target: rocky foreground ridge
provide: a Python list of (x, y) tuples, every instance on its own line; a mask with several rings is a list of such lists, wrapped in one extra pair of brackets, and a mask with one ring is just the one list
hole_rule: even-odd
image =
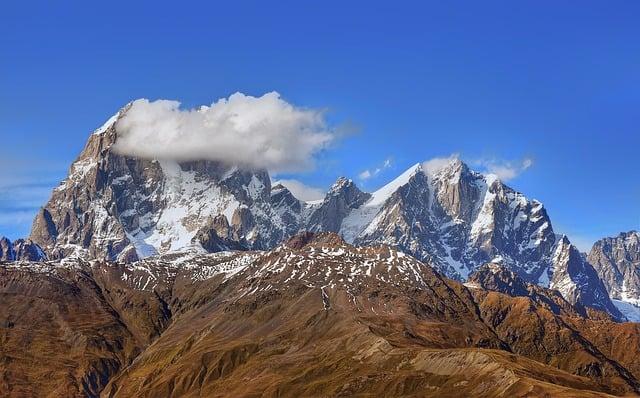
[(600, 396), (640, 393), (640, 366), (636, 358), (640, 342), (640, 324), (614, 322), (606, 312), (573, 305), (556, 292), (524, 281), (518, 274), (497, 263), (482, 265), (465, 284), (443, 277), (429, 265), (387, 246), (353, 247), (336, 234), (303, 233), (269, 251), (244, 251), (206, 254), (186, 251), (151, 257), (131, 263), (67, 258), (53, 261), (29, 262), (4, 262), (0, 267), (0, 369), (0, 396), (103, 396), (107, 397), (202, 396), (505, 396)]

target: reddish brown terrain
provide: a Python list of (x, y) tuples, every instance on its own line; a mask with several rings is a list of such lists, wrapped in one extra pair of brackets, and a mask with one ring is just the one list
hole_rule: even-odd
[(640, 327), (633, 323), (616, 323), (603, 313), (569, 304), (556, 292), (525, 283), (514, 274), (494, 264), (480, 268), (465, 285), (440, 276), (431, 267), (388, 247), (351, 247), (334, 234), (301, 234), (270, 252), (230, 252), (211, 254), (178, 253), (127, 264), (67, 259), (57, 262), (4, 263), (0, 267), (0, 396), (21, 397), (99, 396), (112, 397), (247, 397), (275, 396), (348, 397), (412, 396), (421, 397), (543, 397), (635, 396), (640, 390), (640, 361), (635, 357), (640, 347)]

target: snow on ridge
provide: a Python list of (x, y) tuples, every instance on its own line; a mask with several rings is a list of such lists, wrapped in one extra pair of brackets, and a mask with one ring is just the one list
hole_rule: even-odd
[(95, 130), (94, 129), (93, 135), (99, 135), (103, 133), (116, 123), (121, 113), (120, 111), (119, 111), (108, 119), (102, 126)]
[(336, 247), (312, 246), (299, 250), (292, 250), (282, 246), (273, 251), (265, 253), (260, 262), (242, 295), (252, 294), (280, 288), (294, 280), (313, 288), (342, 288), (351, 293), (365, 286), (371, 285), (371, 280), (378, 284), (382, 283), (398, 287), (405, 286), (424, 288), (428, 285), (423, 276), (425, 265), (414, 258), (394, 249), (381, 247), (350, 247), (344, 246)]
[(379, 212), (388, 199), (400, 188), (408, 183), (412, 177), (418, 173), (423, 171), (420, 163), (416, 163), (395, 179), (373, 193), (370, 199), (357, 209), (352, 210), (342, 222), (340, 230), (340, 234), (347, 242), (352, 243), (362, 232), (374, 230), (376, 225), (375, 221)]
[(235, 210), (241, 204), (231, 195), (224, 194), (219, 186), (210, 181), (199, 180), (195, 171), (184, 171), (177, 162), (163, 161), (159, 162), (165, 177), (163, 188), (162, 197), (166, 198), (167, 204), (158, 214), (141, 215), (150, 219), (149, 230), (128, 231), (127, 236), (134, 246), (139, 257), (143, 258), (163, 252), (173, 252), (193, 246), (191, 241), (197, 231), (196, 224), (188, 222), (194, 217), (202, 219), (219, 214), (224, 214), (230, 221)]
[(414, 175), (422, 171), (422, 167), (420, 163), (416, 163), (396, 178), (376, 191), (372, 193), (372, 197), (362, 206), (377, 206), (381, 205), (395, 192), (401, 187), (407, 184)]

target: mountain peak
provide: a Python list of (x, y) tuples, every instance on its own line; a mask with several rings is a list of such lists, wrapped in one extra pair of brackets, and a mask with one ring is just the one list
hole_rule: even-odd
[(459, 157), (453, 157), (449, 159), (435, 159), (424, 163), (423, 167), (426, 173), (432, 177), (445, 176), (450, 176), (458, 174), (465, 174), (470, 172), (469, 168)]
[(345, 189), (355, 185), (352, 180), (347, 178), (343, 176), (340, 176), (330, 188), (329, 190), (329, 194), (337, 193)]
[(633, 304), (636, 312), (640, 313), (640, 269), (640, 233), (636, 231), (627, 231), (616, 236), (601, 239), (594, 243), (587, 257), (588, 261), (594, 268), (603, 282), (615, 304), (621, 304), (621, 310), (624, 306), (624, 302)]
[(553, 274), (550, 283), (550, 288), (558, 290), (566, 300), (573, 304), (580, 304), (588, 307), (607, 312), (617, 319), (623, 320), (624, 316), (620, 312), (615, 306), (611, 300), (605, 286), (592, 265), (586, 259), (574, 245), (570, 243), (569, 239), (563, 235), (557, 243), (553, 258), (554, 267)]
[(19, 239), (12, 241), (3, 236), (0, 239), (0, 261), (40, 261), (46, 259), (46, 255), (39, 246), (29, 239)]

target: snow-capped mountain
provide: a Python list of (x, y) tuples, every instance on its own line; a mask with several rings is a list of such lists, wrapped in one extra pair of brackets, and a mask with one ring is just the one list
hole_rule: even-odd
[(597, 272), (614, 303), (631, 318), (640, 321), (640, 232), (631, 231), (622, 233), (615, 237), (604, 238), (596, 242), (589, 253), (587, 258)]
[[(589, 265), (572, 266), (576, 261), (564, 262), (558, 251), (578, 252), (566, 240), (557, 238), (543, 205), (510, 188), (493, 175), (484, 175), (473, 171), (457, 158), (436, 171), (417, 164), (374, 193), (364, 193), (349, 179), (340, 177), (321, 201), (307, 202), (299, 200), (283, 185), (272, 186), (267, 170), (250, 170), (211, 161), (181, 162), (135, 158), (119, 154), (114, 146), (117, 140), (116, 123), (129, 110), (126, 106), (91, 135), (83, 151), (70, 168), (68, 176), (53, 192), (51, 198), (35, 218), (30, 239), (41, 247), (50, 259), (79, 256), (129, 262), (190, 247), (201, 252), (269, 249), (302, 230), (337, 232), (349, 243), (361, 246), (385, 244), (408, 253), (454, 279), (465, 280), (472, 271), (489, 262), (500, 262), (526, 281), (547, 286), (577, 286), (577, 290), (566, 291), (570, 302), (586, 300), (585, 305), (615, 310), (607, 298), (599, 294), (602, 285)], [(587, 289), (591, 294), (573, 294)]]
[(573, 246), (564, 235), (559, 241), (554, 252), (552, 278), (550, 284), (551, 288), (559, 291), (565, 299), (572, 303), (579, 303), (585, 306), (601, 310), (609, 313), (618, 319), (624, 319), (624, 317), (611, 301), (604, 284), (600, 279), (592, 265), (590, 264), (579, 250)]
[(395, 180), (374, 193), (370, 199), (352, 212), (344, 219), (340, 231), (347, 241), (362, 245), (366, 244), (383, 243), (398, 247), (422, 260), (429, 260), (435, 267), (451, 277), (463, 280), (477, 267), (495, 259), (501, 259), (527, 281), (546, 281), (551, 263), (555, 238), (548, 215), (540, 202), (531, 200), (505, 185), (493, 175), (484, 175), (471, 171), (461, 160), (454, 160), (433, 174), (425, 172), (420, 164), (416, 164)]
[(113, 147), (117, 137), (115, 125), (119, 117), (126, 111), (126, 107), (91, 135), (83, 151), (71, 167), (67, 178), (54, 190), (50, 199), (37, 215), (32, 228), (31, 238), (42, 246), (51, 259), (81, 254), (97, 258), (133, 260), (190, 246), (209, 245), (211, 250), (217, 249), (213, 241), (233, 242), (239, 247), (250, 249), (264, 249), (274, 246), (297, 231), (302, 213), (306, 210), (306, 206), (279, 187), (273, 191), (268, 173), (263, 170), (245, 170), (211, 161), (177, 162), (132, 158), (118, 154)]

